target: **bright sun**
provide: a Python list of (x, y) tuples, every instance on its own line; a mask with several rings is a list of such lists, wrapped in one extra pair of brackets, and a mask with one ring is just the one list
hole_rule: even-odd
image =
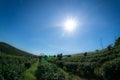
[(64, 27), (65, 31), (70, 32), (74, 31), (76, 29), (77, 25), (77, 21), (75, 19), (69, 18), (71, 19), (67, 19), (64, 24)]

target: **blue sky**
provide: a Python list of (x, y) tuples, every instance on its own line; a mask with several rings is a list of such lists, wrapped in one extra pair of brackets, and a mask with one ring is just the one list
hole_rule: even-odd
[[(119, 35), (120, 37), (120, 0), (0, 0), (0, 41), (9, 43), (23, 50), (36, 54), (45, 53), (43, 54), (51, 55), (60, 53), (67, 54), (73, 54), (82, 52), (93, 51), (97, 49), (101, 49), (101, 40), (102, 40), (104, 48), (108, 46), (109, 44), (113, 44), (115, 40)], [(69, 17), (71, 17), (76, 19), (78, 23), (78, 25), (75, 31), (71, 33), (66, 33), (63, 29), (64, 24), (63, 26), (64, 21)]]

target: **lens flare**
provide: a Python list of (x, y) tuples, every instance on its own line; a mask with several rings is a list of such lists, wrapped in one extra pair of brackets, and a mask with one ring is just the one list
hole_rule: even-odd
[(64, 24), (64, 27), (65, 31), (70, 32), (74, 31), (76, 29), (77, 25), (77, 21), (75, 19), (71, 18), (69, 19), (67, 19)]

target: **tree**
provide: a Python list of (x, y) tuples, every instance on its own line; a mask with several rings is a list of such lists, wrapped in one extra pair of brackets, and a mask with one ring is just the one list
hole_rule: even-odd
[(71, 55), (67, 55), (67, 57), (71, 57)]
[(55, 57), (56, 57), (56, 55), (52, 56)]
[(44, 58), (47, 62), (48, 60), (48, 56), (46, 55), (45, 54)]
[(43, 56), (38, 56), (39, 58), (40, 63), (41, 61)]
[(120, 45), (120, 37), (118, 37), (118, 38), (115, 42), (115, 46), (116, 46)]
[(61, 54), (57, 54), (58, 61), (59, 60), (63, 59), (62, 58), (62, 52)]
[(110, 45), (107, 47), (109, 51), (110, 50), (112, 49), (112, 45)]
[(96, 50), (97, 53), (99, 50)]
[(84, 56), (87, 56), (87, 52), (86, 53), (85, 51)]

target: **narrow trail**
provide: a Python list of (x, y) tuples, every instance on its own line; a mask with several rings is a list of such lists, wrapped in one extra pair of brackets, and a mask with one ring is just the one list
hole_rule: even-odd
[(23, 73), (21, 78), (19, 79), (22, 80), (37, 80), (35, 74), (37, 70), (39, 63), (39, 61), (38, 61), (35, 63), (28, 69)]
[(49, 80), (47, 79), (52, 80), (86, 80), (84, 79), (83, 79), (71, 73), (71, 74), (67, 72), (55, 64), (49, 62), (43, 59), (42, 60), (40, 63), (40, 65), (38, 71), (38, 75), (37, 80)]
[[(19, 79), (22, 80), (49, 80), (47, 79), (52, 80), (84, 80), (86, 79), (81, 79), (81, 78), (73, 74), (70, 74), (61, 68), (57, 66), (58, 65), (45, 61), (47, 60), (42, 59), (40, 63), (39, 60), (35, 63), (28, 69), (23, 73), (21, 78)], [(39, 69), (38, 67), (39, 65)]]

